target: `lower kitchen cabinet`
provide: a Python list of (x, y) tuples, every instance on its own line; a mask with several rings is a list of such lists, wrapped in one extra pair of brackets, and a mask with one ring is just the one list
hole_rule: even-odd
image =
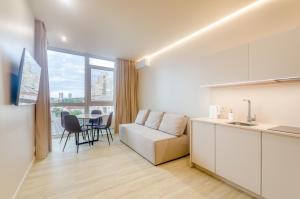
[(192, 131), (191, 153), (192, 163), (194, 163), (212, 172), (215, 172), (215, 125), (213, 124), (194, 121), (192, 123)]
[(197, 121), (191, 122), (191, 162), (210, 171), (220, 177), (241, 187), (255, 194), (254, 196), (260, 196), (267, 199), (300, 199), (300, 139), (297, 135), (285, 134), (280, 134), (263, 130), (259, 131), (254, 129), (231, 126), (216, 123)]
[(241, 128), (230, 127), (221, 125), (216, 125), (216, 174), (226, 179), (259, 195), (261, 191), (261, 132), (257, 131), (241, 129)]
[(300, 199), (300, 138), (283, 135), (273, 134), (264, 132), (262, 136), (262, 196), (268, 199)]

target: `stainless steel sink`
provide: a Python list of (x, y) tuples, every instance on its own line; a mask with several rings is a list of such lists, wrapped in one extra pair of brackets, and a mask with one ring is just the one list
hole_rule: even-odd
[(229, 122), (228, 124), (234, 125), (245, 126), (255, 126), (258, 125), (253, 123), (239, 122)]

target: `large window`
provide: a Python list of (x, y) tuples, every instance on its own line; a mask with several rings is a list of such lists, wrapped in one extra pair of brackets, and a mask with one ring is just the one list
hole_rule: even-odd
[(114, 78), (114, 74), (113, 71), (110, 71), (92, 68), (91, 71), (91, 101), (112, 101), (113, 99)]
[(113, 61), (91, 57), (88, 55), (71, 53), (52, 50), (48, 50), (49, 85), (50, 89), (51, 107), (52, 135), (59, 135), (63, 132), (60, 123), (60, 112), (63, 110), (69, 111), (72, 115), (78, 115), (84, 113), (88, 113), (94, 110), (100, 110), (104, 113), (109, 113), (113, 111), (114, 91), (114, 67), (115, 63)]
[(76, 55), (59, 52), (53, 51), (48, 51), (48, 58), (49, 82), (51, 103), (83, 103), (85, 100), (85, 57)]

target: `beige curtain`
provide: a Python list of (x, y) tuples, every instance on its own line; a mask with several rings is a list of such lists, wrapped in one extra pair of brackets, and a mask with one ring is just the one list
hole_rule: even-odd
[(115, 97), (116, 95), (115, 114), (115, 133), (119, 133), (119, 124), (130, 123), (134, 121), (138, 110), (137, 91), (138, 87), (138, 75), (137, 70), (135, 66), (135, 62), (127, 60), (118, 59), (116, 66), (116, 92)]
[(47, 52), (47, 38), (46, 31), (44, 23), (38, 20), (35, 20), (35, 58), (37, 62), (41, 67), (41, 76), (38, 100), (36, 106), (36, 130), (35, 134), (36, 154), (36, 159), (42, 159), (46, 158), (48, 154), (51, 150), (51, 129), (50, 110), (49, 87), (48, 71)]

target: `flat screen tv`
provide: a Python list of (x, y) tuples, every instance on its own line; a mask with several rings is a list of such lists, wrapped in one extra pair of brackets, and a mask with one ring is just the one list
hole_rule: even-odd
[(16, 102), (17, 105), (23, 105), (36, 104), (39, 92), (39, 88), (41, 72), (41, 68), (34, 59), (25, 48), (23, 51), (19, 69), (18, 81), (18, 90)]

